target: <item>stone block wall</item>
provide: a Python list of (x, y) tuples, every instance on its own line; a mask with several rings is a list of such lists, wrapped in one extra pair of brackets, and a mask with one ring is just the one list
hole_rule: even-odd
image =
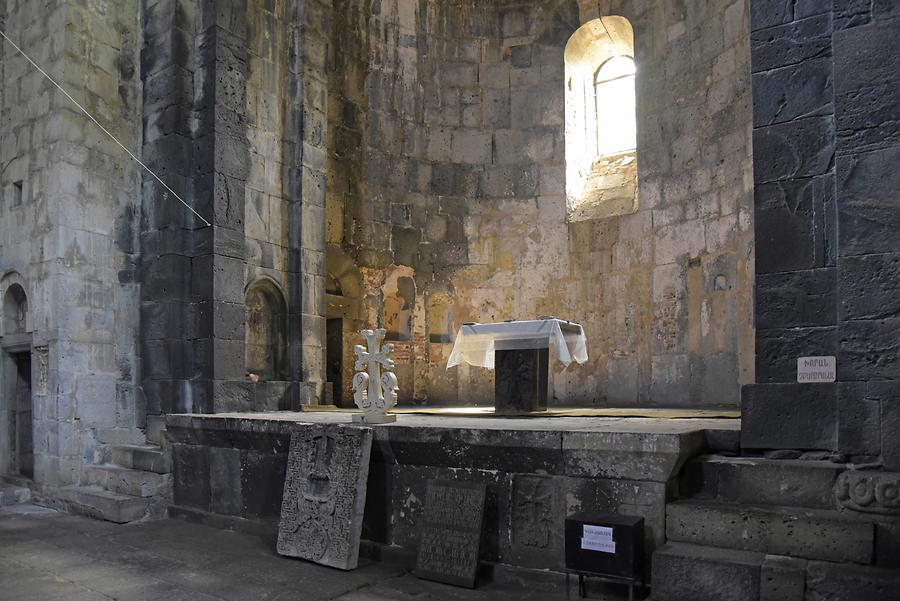
[[(403, 402), (491, 404), (493, 373), (466, 367), (445, 370), (451, 338), (432, 328), (448, 323), (451, 336), (462, 323), (555, 315), (583, 323), (588, 336), (589, 364), (554, 373), (557, 402), (609, 405), (737, 405), (741, 383), (753, 382), (751, 197), (748, 5), (744, 0), (726, 3), (574, 2), (569, 1), (428, 3), (411, 0), (392, 0), (375, 4), (346, 0), (335, 4), (330, 75), (327, 240), (329, 256), (351, 258), (362, 286), (359, 313), (368, 327), (384, 324), (397, 277), (409, 277), (415, 282), (415, 300), (409, 308), (412, 336), (401, 344), (408, 359), (398, 366)], [(606, 15), (624, 15), (634, 27), (637, 69), (638, 185), (637, 209), (625, 215), (571, 222), (567, 218), (565, 183), (565, 46), (572, 33), (584, 22)], [(345, 383), (349, 382), (353, 330), (345, 331)]]
[[(860, 3), (837, 0), (823, 3), (752, 2), (752, 60), (753, 69), (757, 300), (757, 384), (744, 389), (744, 447), (825, 449), (870, 459), (881, 457), (886, 467), (900, 469), (898, 402), (900, 370), (897, 292), (898, 287), (896, 226), (900, 187), (893, 163), (900, 154), (900, 136), (897, 131), (900, 47), (900, 9), (891, 2)], [(836, 384), (796, 385), (797, 357), (815, 355), (837, 356)]]
[[(81, 483), (83, 465), (108, 461), (111, 444), (140, 440), (145, 413), (137, 385), (141, 367), (136, 351), (138, 282), (139, 167), (7, 43), (3, 42), (0, 161), (5, 166), (0, 181), (0, 279), (21, 284), (29, 299), (36, 484), (38, 488)], [(4, 30), (132, 151), (140, 145), (138, 78), (138, 10), (134, 3), (79, 3), (55, 2), (4, 2)], [(21, 195), (15, 194), (16, 183), (21, 181)]]
[[(487, 495), (481, 554), (482, 561), (514, 567), (562, 572), (565, 566), (563, 533), (565, 517), (579, 511), (616, 512), (645, 518), (645, 562), (665, 540), (666, 500), (675, 485), (674, 477), (689, 458), (704, 448), (704, 432), (687, 427), (677, 432), (571, 432), (544, 425), (528, 429), (502, 430), (462, 425), (442, 417), (431, 424), (420, 422), (373, 429), (362, 538), (413, 565), (425, 511), (425, 489), (429, 478), (486, 483)], [(272, 527), (279, 518), (291, 432), (297, 422), (277, 419), (168, 415), (167, 435), (174, 459), (174, 501), (170, 514), (238, 528)]]

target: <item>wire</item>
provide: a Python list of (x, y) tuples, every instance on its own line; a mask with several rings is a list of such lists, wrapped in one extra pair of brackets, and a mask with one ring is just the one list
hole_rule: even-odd
[(159, 182), (162, 186), (195, 215), (207, 226), (211, 226), (211, 224), (183, 199), (155, 173), (132, 152), (125, 146), (110, 132), (85, 108), (74, 98), (27, 54), (17, 45), (0, 29), (0, 35), (8, 42), (34, 67), (49, 81), (58, 89), (130, 157)]

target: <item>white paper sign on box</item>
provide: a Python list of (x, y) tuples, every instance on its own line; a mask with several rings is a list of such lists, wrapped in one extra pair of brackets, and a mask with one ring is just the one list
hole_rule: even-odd
[(601, 541), (613, 541), (613, 529), (609, 527), (597, 526), (595, 525), (583, 524), (583, 538)]
[(585, 550), (591, 550), (606, 553), (615, 554), (616, 550), (616, 543), (612, 541), (605, 541), (593, 539), (583, 538), (581, 540), (581, 548)]

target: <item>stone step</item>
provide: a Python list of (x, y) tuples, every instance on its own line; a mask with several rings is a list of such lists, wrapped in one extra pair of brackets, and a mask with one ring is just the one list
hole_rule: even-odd
[(768, 505), (802, 507), (822, 509), (837, 509), (837, 504), (834, 492), (834, 485), (838, 476), (846, 469), (845, 465), (824, 461), (784, 460), (710, 455), (693, 460), (685, 466), (680, 485), (681, 496), (695, 498), (758, 505)]
[(30, 491), (27, 487), (17, 486), (12, 484), (8, 484), (0, 482), (0, 507), (21, 504), (27, 502), (31, 497)]
[(115, 493), (137, 497), (149, 497), (167, 495), (171, 486), (171, 476), (167, 474), (160, 474), (153, 472), (131, 469), (114, 465), (104, 465), (100, 466), (88, 466), (85, 470), (88, 485), (100, 487)]
[(862, 601), (871, 599), (881, 601), (900, 601), (900, 569), (880, 568), (823, 562), (809, 562), (806, 575), (806, 589), (807, 599), (835, 601)]
[(112, 462), (122, 467), (163, 474), (171, 473), (171, 460), (169, 454), (159, 446), (147, 445), (117, 445), (112, 448)]
[(67, 512), (80, 514), (97, 519), (101, 519), (117, 523), (126, 523), (136, 521), (143, 518), (148, 514), (149, 500), (144, 498), (114, 493), (97, 487), (81, 486), (70, 486), (57, 489), (55, 496)]
[(147, 416), (146, 431), (146, 435), (147, 441), (153, 444), (165, 447), (165, 416)]
[(760, 601), (760, 575), (765, 556), (761, 553), (716, 548), (680, 543), (669, 543), (654, 551), (652, 565), (652, 596), (655, 601)]
[(668, 540), (724, 548), (819, 560), (865, 564), (872, 563), (874, 555), (874, 524), (864, 519), (831, 511), (792, 507), (735, 505), (706, 501), (692, 500), (672, 502), (666, 506), (666, 534)]

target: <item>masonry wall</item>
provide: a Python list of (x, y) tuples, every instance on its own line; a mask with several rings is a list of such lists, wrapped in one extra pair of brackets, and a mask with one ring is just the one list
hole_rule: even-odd
[[(0, 278), (23, 285), (30, 309), (35, 466), (37, 489), (80, 482), (84, 465), (108, 461), (109, 444), (140, 441), (144, 410), (135, 386), (141, 367), (136, 352), (137, 322), (137, 233), (139, 192), (137, 167), (125, 154), (4, 41), (3, 45), (0, 161), (5, 166), (0, 179), (3, 193), (0, 205)], [(132, 150), (139, 146), (140, 99), (137, 92), (138, 22), (137, 6), (132, 3), (81, 4), (62, 2), (4, 2), (5, 31)], [(22, 201), (14, 207), (13, 183), (22, 181)]]
[[(751, 448), (807, 448), (832, 450), (867, 461), (880, 459), (888, 469), (900, 469), (900, 403), (900, 337), (898, 333), (898, 243), (896, 234), (900, 183), (894, 166), (900, 153), (897, 94), (900, 90), (898, 33), (900, 9), (894, 2), (859, 3), (837, 0), (833, 3), (752, 2), (752, 22), (757, 273), (757, 384), (744, 389), (742, 444)], [(821, 355), (837, 357), (836, 384), (796, 384), (797, 357)]]
[[(748, 17), (747, 3), (576, 2), (427, 2), (392, 0), (374, 4), (347, 0), (335, 4), (330, 81), (327, 240), (330, 257), (350, 257), (362, 286), (359, 311), (368, 327), (386, 324), (400, 277), (415, 282), (415, 301), (407, 308), (412, 332), (396, 342), (402, 401), (438, 403), (491, 404), (493, 373), (475, 368), (445, 369), (455, 331), (463, 323), (554, 315), (583, 323), (588, 337), (589, 364), (554, 373), (556, 404), (637, 405), (737, 405), (741, 383), (753, 382), (752, 285), (753, 280)], [(565, 193), (564, 47), (581, 23), (605, 15), (623, 15), (634, 25), (638, 104), (638, 203), (634, 214), (568, 223)], [(345, 343), (345, 373), (352, 359)], [(435, 330), (449, 322), (450, 336)]]
[[(174, 204), (169, 194), (153, 178), (144, 177), (142, 237), (142, 354), (153, 369), (145, 372), (142, 384), (152, 416), (175, 412), (244, 411), (293, 408), (321, 398), (324, 387), (324, 191), (323, 124), (325, 95), (321, 35), (329, 27), (330, 8), (323, 2), (247, 2), (224, 0), (215, 4), (175, 0), (159, 0), (147, 4), (144, 21), (148, 42), (143, 49), (144, 121), (146, 140), (143, 150), (146, 159), (200, 215)], [(245, 309), (248, 290), (262, 281), (284, 309), (278, 335), (286, 347), (284, 375), (255, 384), (247, 380)]]

